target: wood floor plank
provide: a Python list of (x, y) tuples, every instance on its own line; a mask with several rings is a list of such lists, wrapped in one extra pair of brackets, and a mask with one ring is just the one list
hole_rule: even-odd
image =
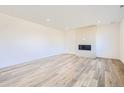
[(58, 55), (46, 58), (35, 60), (21, 64), (1, 69), (0, 70), (0, 87), (123, 87), (124, 85), (124, 64), (118, 60), (114, 59), (96, 58), (88, 58), (80, 57), (75, 55), (67, 54), (61, 54), (63, 55)]

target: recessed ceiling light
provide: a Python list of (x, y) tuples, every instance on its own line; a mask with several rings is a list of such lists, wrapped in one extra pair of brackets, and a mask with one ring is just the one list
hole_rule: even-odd
[(47, 18), (46, 21), (49, 22), (52, 20), (49, 18)]
[(65, 30), (68, 30), (69, 28), (70, 27), (65, 27)]
[(102, 22), (99, 20), (96, 22), (99, 24)]
[(83, 40), (86, 40), (86, 38), (83, 38)]

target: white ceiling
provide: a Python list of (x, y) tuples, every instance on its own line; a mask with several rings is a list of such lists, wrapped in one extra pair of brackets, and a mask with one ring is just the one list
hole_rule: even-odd
[(0, 8), (0, 12), (8, 15), (17, 17), (34, 22), (40, 24), (52, 27), (58, 29), (70, 29), (84, 26), (95, 25), (99, 23), (102, 24), (114, 22), (120, 21), (121, 18), (120, 13), (120, 6), (118, 5), (107, 5), (109, 6), (97, 5), (92, 6), (90, 5), (66, 5), (68, 6), (60, 5), (38, 5), (28, 5), (24, 6), (24, 5), (9, 6), (1, 5)]

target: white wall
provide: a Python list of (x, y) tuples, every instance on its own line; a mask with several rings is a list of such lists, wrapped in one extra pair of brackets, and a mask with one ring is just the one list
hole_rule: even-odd
[[(66, 44), (68, 47), (68, 49), (70, 53), (74, 53), (80, 55), (90, 57), (101, 57), (108, 58), (119, 59), (120, 57), (120, 24), (118, 23), (112, 23), (114, 24), (98, 25), (96, 29), (91, 27), (87, 28), (87, 29), (91, 29), (89, 31), (85, 29), (81, 28), (83, 29), (77, 30), (72, 30), (65, 33), (68, 33), (66, 37), (67, 39), (65, 40), (67, 40)], [(77, 51), (78, 44), (76, 43), (89, 44), (90, 42), (92, 43), (94, 47), (94, 51), (92, 52), (85, 51), (81, 52)], [(85, 33), (87, 40), (83, 41), (84, 36), (82, 35)], [(93, 39), (96, 37), (96, 40)], [(96, 46), (96, 50), (95, 52), (95, 48)], [(89, 36), (89, 40), (88, 38)]]
[(59, 54), (64, 52), (64, 31), (59, 31), (55, 29), (50, 28), (37, 24), (23, 20), (5, 15), (1, 14), (0, 15), (0, 68), (5, 67), (12, 65), (18, 64), (23, 62), (27, 62), (27, 61), (36, 59), (53, 55)]
[[(79, 56), (88, 57), (92, 57), (92, 58), (96, 57), (95, 50), (96, 50), (95, 46), (96, 40), (96, 26), (92, 26), (88, 27), (84, 27), (71, 30), (67, 31), (66, 32), (66, 48), (67, 52), (66, 50), (67, 53), (75, 54)], [(78, 50), (78, 45), (81, 44), (91, 44), (92, 46), (92, 51), (88, 51)], [(86, 40), (83, 40), (84, 39)]]
[(99, 57), (111, 58), (118, 59), (120, 58), (120, 32), (119, 23), (112, 23), (114, 24), (100, 25), (97, 27), (96, 43), (96, 56)]
[(120, 58), (123, 63), (124, 63), (124, 19), (123, 19), (120, 24), (120, 33), (121, 31), (120, 36)]
[(77, 53), (76, 52), (76, 36), (75, 32), (76, 34), (75, 30), (69, 30), (65, 31), (65, 38), (66, 42), (65, 40), (66, 49), (66, 53), (73, 54)]
[[(79, 56), (88, 57), (95, 58), (96, 56), (96, 26), (90, 26), (81, 28), (75, 30), (76, 34), (76, 54)], [(78, 45), (91, 45), (91, 51), (85, 50), (78, 50)]]
[[(83, 40), (82, 34), (80, 37), (80, 33), (75, 32), (78, 30), (65, 31), (67, 32), (61, 31), (43, 26), (39, 24), (35, 24), (35, 23), (12, 17), (2, 14), (0, 14), (0, 62), (0, 68), (25, 62), (36, 59), (40, 58), (54, 55), (58, 54), (65, 53), (65, 45), (66, 47), (66, 53), (70, 53), (77, 54), (78, 43), (82, 43), (82, 38)], [(120, 58), (119, 55), (120, 54), (119, 47), (120, 47), (121, 47), (121, 60), (123, 60), (124, 62), (124, 19), (121, 23), (121, 38), (120, 37), (119, 23), (104, 25), (97, 26), (97, 30), (96, 28), (97, 33), (92, 33), (90, 37), (94, 34), (92, 38), (89, 38), (94, 40), (94, 38), (95, 34), (96, 34), (96, 56), (98, 57), (113, 58), (117, 59)], [(121, 39), (121, 43), (122, 45), (120, 46), (120, 39)], [(90, 54), (86, 53), (84, 54), (88, 54), (87, 57)], [(83, 33), (81, 29), (80, 31), (82, 33)], [(86, 37), (88, 35), (87, 33)]]

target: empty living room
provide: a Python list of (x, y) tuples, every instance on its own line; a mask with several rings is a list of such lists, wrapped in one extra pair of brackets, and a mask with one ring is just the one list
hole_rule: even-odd
[(0, 5), (0, 87), (124, 87), (124, 5)]

